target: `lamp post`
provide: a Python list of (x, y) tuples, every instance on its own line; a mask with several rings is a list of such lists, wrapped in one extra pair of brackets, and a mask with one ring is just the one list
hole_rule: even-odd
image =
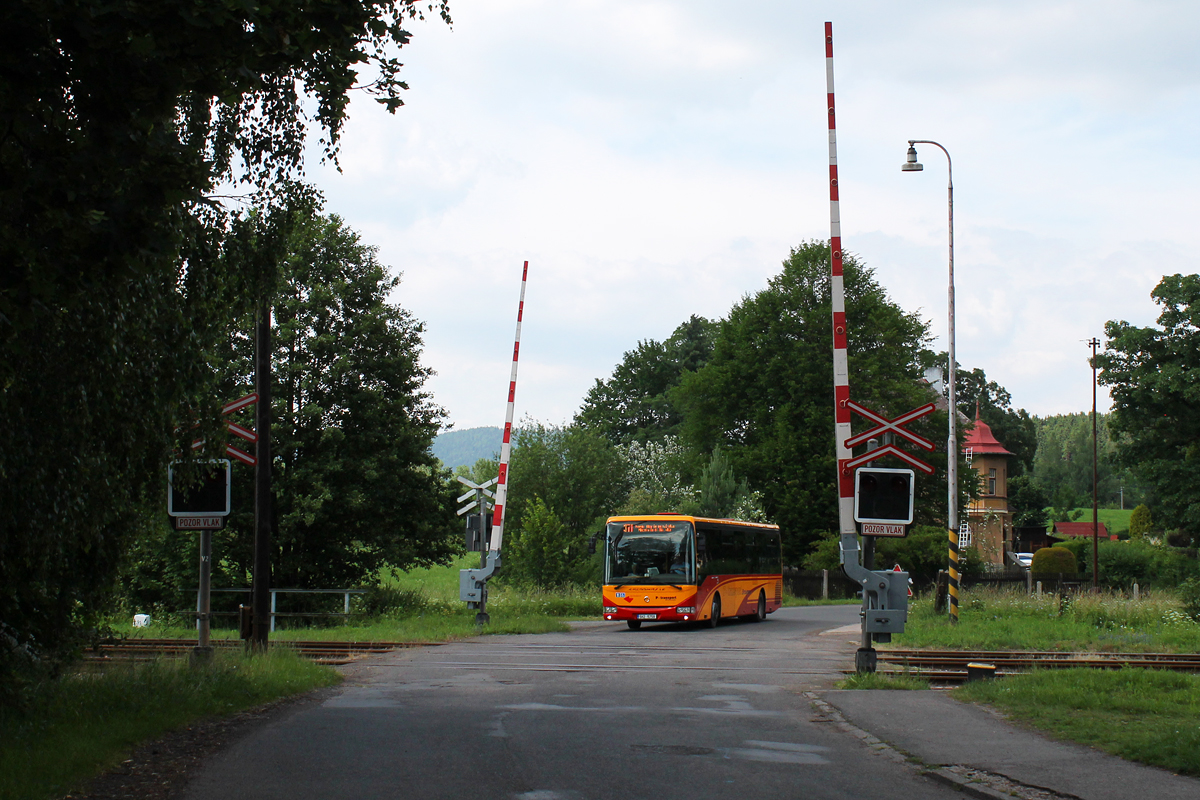
[(917, 161), (916, 144), (930, 144), (939, 148), (946, 155), (948, 166), (949, 277), (948, 288), (948, 394), (949, 426), (947, 448), (947, 465), (948, 523), (950, 546), (949, 618), (952, 623), (958, 622), (958, 515), (957, 464), (958, 452), (957, 437), (955, 324), (954, 254), (953, 199), (952, 162), (950, 155), (944, 146), (931, 140), (908, 140), (907, 160), (900, 168), (905, 172), (918, 172), (923, 170), (923, 165)]

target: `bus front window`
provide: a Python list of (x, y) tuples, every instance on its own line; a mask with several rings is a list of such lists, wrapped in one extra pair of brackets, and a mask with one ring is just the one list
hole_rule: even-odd
[(692, 524), (684, 521), (610, 522), (607, 529), (607, 560), (605, 574), (605, 584), (695, 584), (694, 569)]

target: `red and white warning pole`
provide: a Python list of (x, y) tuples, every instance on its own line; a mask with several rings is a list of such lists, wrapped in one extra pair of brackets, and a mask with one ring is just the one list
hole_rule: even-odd
[(852, 452), (845, 444), (852, 434), (847, 349), (847, 335), (839, 202), (834, 85), (832, 22), (825, 22), (829, 159), (831, 278), (831, 292), (833, 316), (833, 348), (835, 419), (835, 442), (837, 465), (839, 528), (841, 534), (855, 534), (853, 476), (846, 463), (852, 458)]
[(511, 440), (520, 340), (528, 267), (526, 260), (523, 267), (510, 381), (497, 484), (492, 533), (488, 550), (499, 553), (502, 544), (505, 507), (506, 502), (508, 466), (511, 452)]

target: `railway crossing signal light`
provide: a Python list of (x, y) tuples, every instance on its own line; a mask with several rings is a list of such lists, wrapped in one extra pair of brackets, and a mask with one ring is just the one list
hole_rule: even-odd
[[(494, 515), (490, 513), (468, 515), (466, 522), (466, 548), (468, 552), (483, 552), (488, 549), (487, 545), (490, 540), (494, 522)], [(481, 527), (481, 518), (483, 522)]]
[(872, 468), (858, 468), (855, 477), (855, 521), (863, 523), (888, 523), (898, 525), (910, 525), (913, 520), (914, 474), (912, 470), (906, 469)]

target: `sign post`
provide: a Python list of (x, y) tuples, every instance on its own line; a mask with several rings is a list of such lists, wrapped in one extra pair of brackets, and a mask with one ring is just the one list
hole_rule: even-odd
[[(480, 513), (468, 516), (466, 530), (468, 552), (481, 552), (480, 569), (487, 567), (489, 520), (489, 507), (494, 508), (495, 494), (487, 489), (498, 483), (498, 478), (493, 478), (481, 484), (477, 484), (461, 475), (456, 480), (471, 490), (457, 498), (458, 502), (471, 501), (457, 510), (458, 516), (463, 516), (473, 509), (478, 508)], [(467, 594), (478, 599), (467, 599), (468, 608), (477, 609), (476, 623), (482, 625), (490, 621), (486, 609), (487, 590), (485, 582), (476, 591), (474, 586), (467, 587), (462, 585), (463, 577), (469, 570), (460, 572), (460, 594)]]
[[(213, 470), (199, 487), (181, 491), (175, 484), (173, 466), (168, 471), (168, 513), (174, 520), (176, 530), (194, 530), (200, 533), (199, 545), (200, 555), (197, 613), (198, 643), (192, 654), (193, 663), (211, 661), (211, 575), (212, 531), (223, 529), (231, 508), (231, 461), (222, 459), (210, 462), (224, 467)], [(227, 416), (257, 403), (259, 399), (258, 393), (251, 393), (222, 406), (222, 414)], [(241, 438), (254, 443), (258, 438), (256, 432), (232, 422), (226, 422), (226, 430)], [(227, 454), (243, 463), (255, 465), (255, 457), (231, 445), (225, 447)], [(190, 445), (194, 451), (204, 445), (205, 439), (197, 439)]]
[(223, 459), (211, 462), (216, 468), (210, 471), (199, 485), (194, 487), (180, 487), (176, 485), (173, 466), (168, 470), (168, 514), (173, 517), (178, 530), (200, 530), (199, 605), (197, 611), (198, 643), (192, 654), (193, 662), (206, 662), (211, 660), (211, 566), (212, 530), (223, 528), (230, 511), (231, 483), (231, 463)]

